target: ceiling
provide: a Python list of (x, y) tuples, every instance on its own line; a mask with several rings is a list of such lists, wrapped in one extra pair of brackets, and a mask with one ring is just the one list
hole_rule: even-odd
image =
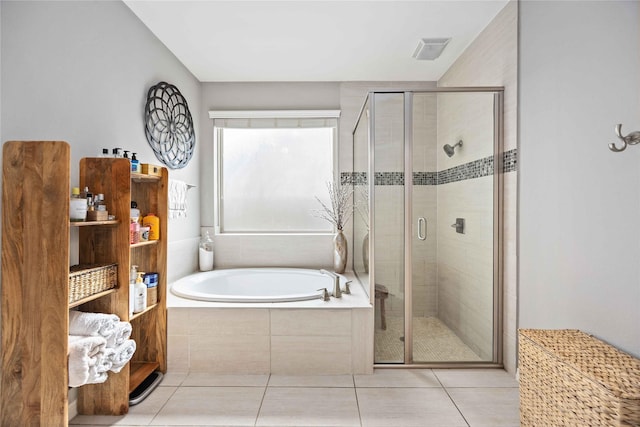
[[(289, 1), (147, 0), (123, 0), (140, 19), (201, 82), (296, 81), (437, 81), (455, 60), (506, 4), (507, 0), (348, 1)], [(433, 61), (419, 61), (411, 58), (420, 38), (452, 38), (440, 57)]]

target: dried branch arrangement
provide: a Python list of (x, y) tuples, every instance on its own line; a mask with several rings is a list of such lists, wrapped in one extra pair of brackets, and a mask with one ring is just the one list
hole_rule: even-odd
[(351, 201), (353, 190), (349, 187), (330, 182), (327, 182), (327, 187), (330, 198), (330, 207), (325, 204), (316, 196), (316, 200), (321, 204), (322, 209), (312, 210), (312, 214), (315, 216), (326, 220), (333, 224), (337, 229), (341, 231), (353, 214), (353, 205)]

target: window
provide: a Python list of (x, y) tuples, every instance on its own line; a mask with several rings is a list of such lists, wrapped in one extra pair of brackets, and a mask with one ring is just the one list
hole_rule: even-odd
[[(332, 225), (326, 221), (312, 215), (312, 211), (321, 208), (315, 196), (328, 204), (328, 197), (326, 183), (334, 180), (335, 143), (337, 131), (337, 112), (279, 112), (209, 112), (214, 115), (214, 139), (216, 147), (217, 167), (216, 180), (218, 228), (219, 233), (333, 233)], [(275, 116), (265, 118), (265, 114)]]

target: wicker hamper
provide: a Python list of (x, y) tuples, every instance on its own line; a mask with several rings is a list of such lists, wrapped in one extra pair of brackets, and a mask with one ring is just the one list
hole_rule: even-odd
[(519, 333), (520, 411), (521, 426), (541, 427), (554, 426), (640, 426), (640, 360), (629, 355), (589, 335), (577, 330), (543, 330), (521, 329)]

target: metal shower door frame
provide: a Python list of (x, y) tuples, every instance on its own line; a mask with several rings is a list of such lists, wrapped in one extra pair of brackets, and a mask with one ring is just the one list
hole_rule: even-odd
[[(488, 367), (503, 368), (503, 252), (503, 176), (504, 126), (503, 122), (504, 102), (504, 87), (439, 87), (439, 88), (415, 90), (410, 91), (398, 90), (370, 91), (365, 99), (361, 116), (368, 101), (369, 105), (368, 160), (369, 222), (370, 226), (369, 239), (369, 288), (370, 301), (375, 309), (375, 131), (375, 102), (376, 94), (398, 93), (404, 95), (404, 231), (405, 235), (404, 244), (404, 364), (374, 364), (375, 367), (396, 368), (451, 368), (462, 367), (469, 368)], [(494, 93), (494, 129), (493, 154), (494, 160), (493, 183), (493, 346), (493, 356), (491, 362), (447, 362), (413, 363), (413, 321), (412, 308), (413, 287), (412, 272), (413, 268), (412, 247), (413, 166), (412, 162), (413, 146), (413, 95), (423, 93), (479, 93)]]

